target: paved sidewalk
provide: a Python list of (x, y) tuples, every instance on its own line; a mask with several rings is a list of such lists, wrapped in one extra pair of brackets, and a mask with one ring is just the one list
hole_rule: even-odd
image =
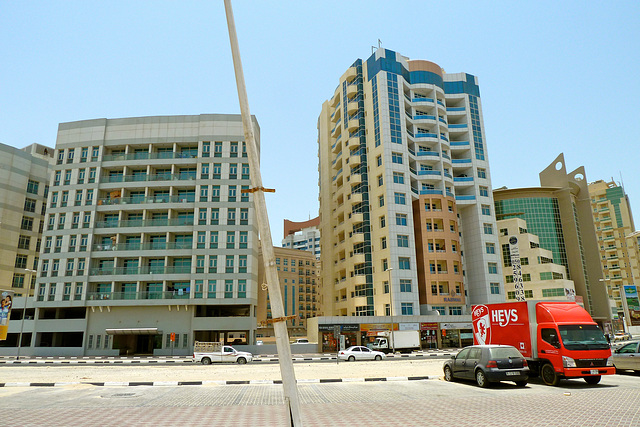
[[(80, 357), (27, 357), (21, 356), (19, 360), (16, 360), (15, 356), (0, 356), (0, 365), (19, 365), (62, 364), (174, 364), (193, 363), (191, 356), (143, 356), (121, 357)], [(400, 359), (405, 358), (410, 359), (415, 358), (446, 357), (457, 353), (458, 349), (449, 349), (447, 350), (431, 350), (416, 352), (409, 354), (388, 354), (387, 359)], [(311, 361), (321, 361), (336, 360), (336, 356), (334, 352), (331, 354), (294, 354), (291, 359), (296, 362)], [(275, 354), (268, 354), (266, 355), (255, 355), (252, 363), (269, 362), (277, 362), (279, 357)]]

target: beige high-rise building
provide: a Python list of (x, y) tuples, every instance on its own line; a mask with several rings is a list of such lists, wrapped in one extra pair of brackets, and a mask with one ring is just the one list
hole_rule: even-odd
[(477, 77), (464, 73), (446, 73), (436, 64), (422, 60), (412, 60), (390, 50), (380, 48), (365, 61), (358, 59), (343, 74), (332, 97), (324, 103), (318, 120), (321, 252), (325, 316), (410, 316), (437, 312), (448, 315), (466, 314), (468, 303), (504, 302), (505, 298), (502, 280), (488, 158)]
[(39, 258), (49, 184), (52, 169), (53, 149), (35, 143), (20, 150), (0, 143), (0, 236), (0, 289), (13, 290), (16, 296), (33, 295), (36, 281), (36, 274)]
[[(611, 181), (598, 180), (589, 184), (588, 186), (599, 249), (604, 280), (611, 303), (612, 315), (616, 318), (625, 317), (627, 326), (631, 326), (631, 320), (629, 310), (640, 311), (638, 304), (638, 272), (634, 277), (634, 268), (638, 268), (637, 252), (631, 236), (635, 229), (629, 201), (622, 187)], [(625, 291), (628, 296), (625, 300)]]
[(560, 154), (548, 167), (539, 174), (541, 187), (520, 188), (512, 189), (501, 188), (494, 191), (495, 209), (498, 220), (513, 218), (520, 218), (526, 221), (527, 230), (538, 237), (541, 248), (551, 251), (553, 262), (566, 267), (567, 279), (573, 281), (577, 297), (594, 319), (602, 323), (608, 322), (611, 317), (606, 291), (602, 281), (599, 250), (594, 227), (589, 195), (584, 167), (580, 167), (571, 172), (566, 171), (564, 156)]
[(562, 265), (553, 262), (553, 251), (540, 247), (540, 238), (529, 231), (525, 220), (516, 217), (497, 221), (500, 239), (500, 244), (505, 282), (505, 290), (508, 302), (516, 300), (513, 265), (511, 261), (511, 256), (509, 239), (515, 235), (517, 242), (524, 288), (525, 298), (535, 300), (564, 300), (575, 301), (575, 289), (573, 281), (567, 279), (566, 268)]
[[(285, 316), (293, 316), (286, 323), (290, 337), (307, 336), (306, 319), (321, 315), (321, 298), (319, 276), (319, 263), (312, 252), (296, 249), (273, 247), (284, 306)], [(256, 332), (256, 338), (275, 337), (272, 319), (273, 319), (267, 288), (262, 286), (265, 282), (264, 264), (262, 260), (262, 253), (260, 250), (258, 266), (258, 299), (257, 316), (258, 328)]]

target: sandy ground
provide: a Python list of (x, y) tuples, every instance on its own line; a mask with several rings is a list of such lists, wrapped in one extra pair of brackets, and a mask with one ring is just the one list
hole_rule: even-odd
[[(281, 379), (279, 364), (252, 363), (244, 365), (225, 364), (180, 366), (174, 365), (138, 365), (134, 366), (92, 365), (82, 365), (62, 366), (58, 365), (36, 366), (0, 366), (0, 383), (17, 382), (102, 382), (161, 381), (276, 380)], [(401, 377), (416, 376), (442, 376), (442, 367), (444, 360), (390, 360), (384, 361), (293, 363), (297, 380), (298, 379)]]

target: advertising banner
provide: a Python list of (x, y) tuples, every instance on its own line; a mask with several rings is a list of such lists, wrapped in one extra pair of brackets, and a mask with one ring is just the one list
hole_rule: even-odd
[(7, 336), (8, 327), (13, 299), (14, 291), (1, 291), (0, 296), (0, 340), (6, 340)]
[(516, 302), (514, 303), (507, 303), (472, 306), (472, 314), (473, 334), (474, 344), (502, 344), (514, 346), (526, 357), (531, 357), (531, 344), (527, 303), (525, 302)]
[(519, 252), (518, 241), (517, 237), (511, 236), (509, 239), (509, 243), (510, 257), (512, 265), (513, 271), (513, 284), (514, 282), (516, 301), (525, 301), (525, 297), (523, 281), (522, 275), (521, 262)]
[(640, 300), (639, 302), (637, 287), (634, 285), (625, 285), (623, 286), (627, 304), (628, 310), (636, 310), (636, 311), (640, 310)]

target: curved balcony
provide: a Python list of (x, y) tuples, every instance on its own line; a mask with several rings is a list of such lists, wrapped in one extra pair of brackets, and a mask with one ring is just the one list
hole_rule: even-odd
[[(351, 260), (353, 264), (361, 264), (365, 262), (365, 254), (361, 253), (363, 254), (354, 254)], [(356, 276), (359, 277), (361, 276)]]
[(351, 132), (352, 132), (358, 129), (360, 125), (360, 123), (359, 119), (355, 118), (357, 119), (351, 119), (348, 121), (348, 125), (347, 129)]
[(345, 72), (344, 76), (348, 83), (354, 80), (357, 76), (357, 68), (355, 67), (351, 67)]
[(357, 204), (362, 202), (363, 200), (362, 194), (358, 193), (354, 193), (356, 194), (351, 194), (350, 200), (348, 201), (352, 204), (351, 205)]
[(348, 85), (347, 86), (347, 92), (346, 94), (347, 98), (350, 98), (354, 96), (358, 93), (358, 85), (353, 83)]
[(458, 168), (462, 167), (464, 168), (472, 166), (472, 160), (470, 159), (452, 159), (451, 161), (452, 165), (454, 168)]
[(362, 285), (366, 284), (366, 275), (353, 275), (355, 276), (351, 277), (351, 284), (354, 285)]
[(363, 213), (352, 213), (350, 220), (352, 224), (358, 224), (363, 222), (364, 221), (364, 217)]
[(354, 154), (349, 157), (349, 164), (352, 166), (356, 166), (361, 164), (361, 155), (359, 154)]
[(365, 239), (365, 237), (364, 233), (353, 233), (351, 238), (351, 242), (354, 244), (360, 243), (364, 243)]
[(470, 149), (470, 145), (469, 141), (450, 141), (450, 148), (453, 150), (465, 150)]

